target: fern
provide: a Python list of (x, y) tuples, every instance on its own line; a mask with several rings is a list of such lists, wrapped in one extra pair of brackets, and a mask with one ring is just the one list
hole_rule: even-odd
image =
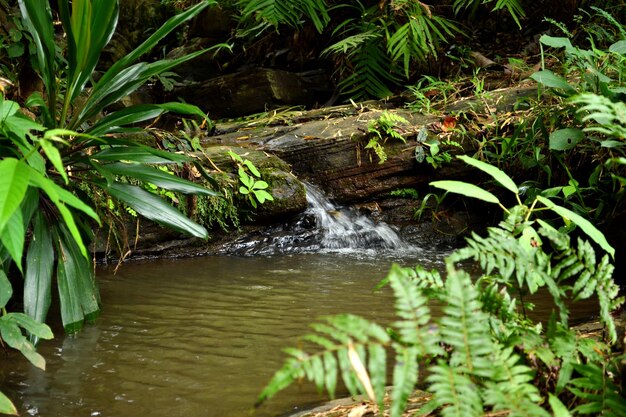
[(445, 417), (470, 417), (483, 415), (483, 406), (479, 390), (478, 388), (467, 375), (461, 372), (459, 368), (447, 364), (443, 361), (439, 361), (437, 365), (431, 368), (432, 373), (426, 380), (431, 384), (429, 389), (434, 395), (432, 400), (438, 407), (442, 407), (441, 414)]
[(253, 18), (257, 21), (266, 22), (277, 28), (281, 24), (285, 24), (296, 28), (301, 26), (303, 17), (310, 19), (313, 23), (316, 29), (321, 33), (330, 20), (328, 13), (328, 6), (324, 0), (296, 0), (287, 2), (279, 0), (239, 0), (238, 5), (242, 10), (242, 22)]
[(571, 102), (580, 106), (577, 112), (583, 115), (583, 122), (595, 122), (584, 129), (584, 131), (601, 133), (610, 137), (614, 137), (622, 140), (626, 140), (626, 104), (623, 102), (612, 102), (609, 98), (599, 95), (591, 93), (583, 93), (570, 99)]
[(572, 380), (568, 389), (575, 395), (584, 402), (573, 410), (580, 414), (590, 414), (611, 417), (626, 416), (626, 401), (624, 394), (616, 384), (611, 381), (607, 374), (606, 370), (596, 364), (590, 363), (586, 364), (577, 364), (573, 367), (581, 376)]
[(493, 406), (494, 411), (508, 410), (511, 417), (524, 417), (537, 416), (546, 417), (550, 415), (537, 404), (542, 400), (539, 391), (533, 384), (534, 374), (532, 369), (520, 363), (522, 359), (513, 352), (513, 346), (498, 351), (494, 357), (494, 374), (492, 380), (486, 383), (485, 402)]
[[(510, 16), (511, 16), (521, 30), (521, 24), (520, 19), (525, 16), (525, 12), (519, 0), (496, 0), (496, 3), (492, 10), (494, 11), (506, 9)], [(457, 15), (461, 10), (471, 8), (473, 8), (472, 15), (480, 4), (488, 4), (493, 3), (494, 0), (455, 0), (453, 4), (453, 10)]]
[(488, 318), (486, 314), (482, 312), (476, 287), (472, 283), (470, 277), (466, 272), (449, 269), (446, 284), (446, 299), (447, 305), (443, 308), (444, 315), (439, 321), (441, 329), (441, 338), (448, 345), (452, 346), (453, 351), (449, 361), (452, 366), (464, 369), (470, 374), (489, 378), (493, 371), (490, 355), (493, 350), (492, 340), (489, 335), (488, 328), (484, 326)]

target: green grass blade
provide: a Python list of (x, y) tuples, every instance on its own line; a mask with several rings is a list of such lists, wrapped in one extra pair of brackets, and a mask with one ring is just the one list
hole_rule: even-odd
[(148, 219), (166, 226), (183, 233), (186, 233), (199, 238), (206, 239), (208, 234), (205, 228), (186, 217), (177, 210), (155, 195), (148, 192), (138, 187), (126, 184), (114, 183), (109, 186), (102, 186), (112, 196), (128, 205), (140, 214)]

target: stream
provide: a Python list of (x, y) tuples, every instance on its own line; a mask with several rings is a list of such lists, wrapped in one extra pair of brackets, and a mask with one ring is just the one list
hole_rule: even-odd
[[(373, 288), (386, 274), (393, 261), (409, 267), (418, 263), (430, 268), (442, 268), (443, 252), (430, 252), (402, 241), (391, 227), (336, 207), (314, 189), (309, 191), (309, 210), (288, 228), (282, 226), (257, 236), (236, 242), (224, 250), (227, 254), (188, 259), (126, 263), (115, 275), (112, 268), (102, 267), (97, 273), (104, 308), (101, 318), (76, 335), (64, 336), (60, 323), (52, 323), (56, 339), (42, 342), (38, 349), (48, 362), (46, 372), (35, 368), (15, 352), (6, 351), (0, 369), (0, 390), (13, 400), (22, 416), (47, 417), (138, 417), (200, 417), (279, 416), (325, 400), (310, 383), (290, 387), (255, 411), (253, 406), (259, 393), (286, 358), (281, 348), (297, 345), (298, 337), (306, 333), (311, 322), (321, 316), (340, 313), (358, 314), (384, 325), (393, 322), (393, 297), (388, 287), (374, 293)], [(537, 299), (537, 313), (542, 314), (542, 299)]]

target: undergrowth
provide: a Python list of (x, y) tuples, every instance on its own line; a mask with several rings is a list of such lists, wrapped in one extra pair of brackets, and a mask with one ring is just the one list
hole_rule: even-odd
[[(381, 285), (390, 285), (395, 297), (396, 321), (387, 329), (376, 323), (354, 315), (329, 316), (312, 325), (313, 332), (303, 337), (300, 347), (285, 349), (288, 359), (259, 396), (261, 403), (296, 381), (304, 378), (314, 382), (319, 389), (335, 395), (340, 377), (351, 394), (366, 394), (381, 412), (385, 405), (385, 386), (392, 382), (390, 413), (392, 417), (401, 416), (416, 385), (426, 385), (431, 398), (418, 415), (436, 411), (440, 415), (465, 417), (491, 415), (528, 416), (626, 415), (626, 402), (621, 381), (620, 357), (611, 352), (618, 335), (611, 312), (624, 302), (612, 278), (614, 250), (594, 226), (574, 213), (539, 195), (530, 205), (522, 204), (517, 185), (499, 169), (464, 155), (464, 161), (491, 176), (501, 185), (515, 194), (517, 205), (506, 209), (496, 196), (474, 185), (455, 181), (439, 181), (431, 184), (447, 191), (474, 197), (502, 206), (506, 217), (483, 236), (474, 233), (463, 248), (455, 251), (445, 259), (445, 277), (438, 271), (394, 265)], [(584, 337), (569, 326), (570, 309), (582, 299), (597, 298), (604, 334), (597, 338)], [(547, 324), (532, 319), (532, 305), (523, 302), (523, 296), (541, 291), (548, 291), (553, 301), (553, 312)], [(542, 210), (550, 210), (578, 227), (582, 236), (574, 238), (536, 215)], [(444, 306), (441, 312), (433, 313), (433, 305)], [(387, 369), (392, 369), (390, 380)]]

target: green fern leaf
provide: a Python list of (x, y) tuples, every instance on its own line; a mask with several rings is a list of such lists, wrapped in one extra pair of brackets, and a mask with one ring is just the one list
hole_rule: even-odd
[(483, 406), (478, 387), (472, 381), (468, 376), (460, 372), (460, 368), (447, 365), (444, 361), (440, 361), (437, 365), (428, 369), (431, 373), (427, 379), (430, 384), (429, 389), (433, 394), (433, 401), (438, 407), (442, 407), (441, 414), (444, 417), (477, 417), (483, 415)]
[(488, 320), (487, 315), (482, 311), (477, 290), (467, 273), (463, 271), (450, 270), (446, 283), (447, 295), (446, 300), (447, 304), (443, 310), (444, 314), (439, 321), (441, 330), (441, 339), (447, 344), (453, 347), (453, 353), (450, 359), (450, 365), (462, 369), (471, 374), (483, 377), (490, 377), (494, 371), (489, 357), (493, 350), (493, 345), (488, 330), (484, 325)]
[(397, 354), (393, 374), (393, 386), (391, 396), (392, 400), (391, 409), (391, 417), (398, 417), (402, 416), (409, 398), (414, 389), (418, 379), (418, 350), (414, 347), (395, 346)]

